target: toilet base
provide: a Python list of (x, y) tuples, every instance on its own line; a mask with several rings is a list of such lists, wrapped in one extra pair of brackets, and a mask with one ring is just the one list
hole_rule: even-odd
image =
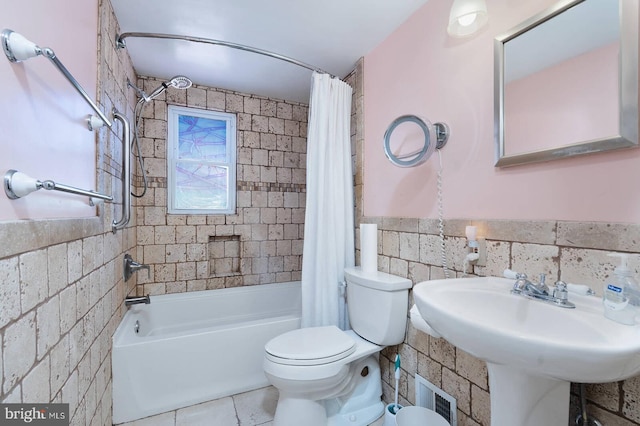
[(381, 401), (364, 408), (346, 413), (337, 413), (327, 419), (326, 426), (350, 426), (359, 425), (366, 426), (372, 424), (384, 414), (384, 403)]
[(347, 412), (338, 412), (327, 418), (327, 411), (322, 401), (314, 401), (301, 399), (288, 398), (279, 400), (278, 405), (280, 412), (276, 412), (274, 419), (273, 424), (279, 426), (299, 426), (303, 423), (306, 426), (366, 426), (373, 423), (384, 414), (384, 403), (381, 401), (355, 411)]
[(280, 396), (273, 422), (274, 426), (299, 426), (303, 424), (306, 426), (327, 426), (327, 416), (325, 407), (321, 401), (315, 401), (307, 399), (303, 399)]
[(328, 419), (328, 426), (365, 426), (372, 423), (384, 414), (385, 405), (381, 399), (382, 392), (381, 375), (377, 354), (374, 356), (370, 356), (356, 363), (354, 375), (352, 382), (351, 390), (341, 397), (325, 400)]
[(382, 392), (380, 368), (376, 356), (369, 356), (359, 361), (355, 361), (350, 374), (351, 378), (342, 390), (338, 392), (340, 396), (321, 400), (298, 398), (281, 393), (278, 402), (274, 419), (274, 426), (299, 426), (303, 424), (307, 426), (366, 426), (374, 422), (384, 414), (384, 404), (381, 399)]

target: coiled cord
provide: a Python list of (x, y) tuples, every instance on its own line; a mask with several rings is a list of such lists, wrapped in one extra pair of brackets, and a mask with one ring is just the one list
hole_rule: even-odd
[(441, 241), (441, 262), (446, 280), (450, 278), (446, 255), (444, 228), (444, 215), (443, 192), (442, 190), (443, 186), (443, 173), (442, 156), (439, 148), (437, 151), (439, 162), (439, 168), (437, 174), (437, 192), (438, 214), (438, 221), (439, 233)]

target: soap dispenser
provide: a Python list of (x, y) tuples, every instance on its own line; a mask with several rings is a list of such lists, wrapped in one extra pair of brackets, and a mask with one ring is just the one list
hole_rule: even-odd
[(617, 322), (628, 325), (632, 325), (636, 324), (636, 318), (640, 313), (640, 287), (634, 278), (631, 271), (628, 266), (629, 253), (611, 253), (607, 256), (620, 258), (620, 265), (614, 269), (613, 276), (605, 282), (603, 294), (604, 313), (605, 317)]

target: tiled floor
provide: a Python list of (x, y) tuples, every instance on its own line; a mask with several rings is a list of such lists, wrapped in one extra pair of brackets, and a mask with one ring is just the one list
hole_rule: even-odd
[[(274, 387), (266, 387), (257, 390), (235, 395), (157, 415), (132, 422), (122, 424), (119, 426), (264, 426), (271, 426), (277, 403), (278, 393)], [(382, 418), (370, 426), (382, 426), (383, 420)]]
[(276, 389), (272, 387), (267, 387), (260, 389), (215, 400), (146, 418), (132, 422), (122, 424), (121, 426), (245, 426), (272, 425), (278, 394)]

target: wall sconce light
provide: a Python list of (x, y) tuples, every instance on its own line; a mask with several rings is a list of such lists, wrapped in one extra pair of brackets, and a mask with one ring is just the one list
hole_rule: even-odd
[(485, 0), (454, 0), (450, 13), (447, 31), (452, 37), (464, 37), (472, 35), (484, 26), (488, 20), (487, 6)]
[(486, 239), (477, 237), (477, 226), (466, 226), (465, 230), (465, 234), (467, 241), (467, 253), (464, 259), (463, 266), (464, 264), (463, 272), (467, 274), (467, 270), (470, 265), (479, 266), (486, 266)]
[(476, 226), (466, 226), (465, 230), (465, 234), (468, 242), (468, 247), (476, 252), (478, 247), (478, 243), (476, 239), (477, 237), (477, 230)]

